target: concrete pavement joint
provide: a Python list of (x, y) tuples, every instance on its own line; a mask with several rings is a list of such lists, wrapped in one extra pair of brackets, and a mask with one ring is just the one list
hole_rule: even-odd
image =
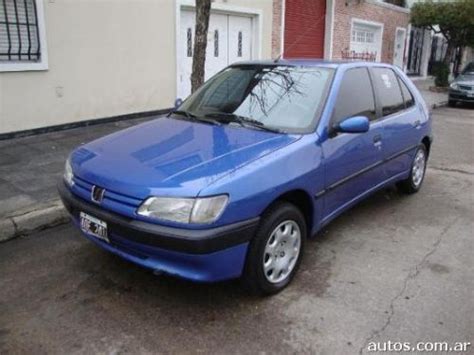
[(449, 230), (460, 218), (455, 218), (451, 223), (444, 228), (438, 236), (437, 240), (433, 244), (431, 250), (426, 253), (420, 262), (415, 265), (414, 270), (410, 271), (404, 281), (401, 289), (390, 302), (389, 310), (389, 314), (385, 322), (382, 327), (371, 332), (371, 334), (367, 337), (359, 351), (359, 354), (362, 355), (364, 351), (367, 347), (370, 342), (385, 331), (390, 324), (395, 313), (395, 304), (398, 300), (404, 294), (408, 287), (408, 282), (415, 279), (419, 275), (421, 271), (421, 266), (424, 265), (429, 257), (434, 254), (441, 243), (443, 237)]
[(474, 172), (466, 171), (466, 170), (451, 168), (439, 167), (433, 166), (431, 166), (427, 168), (439, 171), (450, 172), (458, 173), (463, 174), (470, 175), (474, 175)]
[(8, 218), (12, 223), (14, 227), (14, 235), (17, 235), (18, 231), (18, 226), (13, 217), (8, 217)]

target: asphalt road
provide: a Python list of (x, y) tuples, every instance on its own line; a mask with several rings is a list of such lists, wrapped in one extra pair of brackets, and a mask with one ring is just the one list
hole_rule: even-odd
[(392, 189), (378, 193), (338, 219), (308, 243), (305, 258), (299, 273), (291, 286), (282, 293), (270, 298), (255, 298), (244, 293), (236, 282), (207, 285), (195, 284), (151, 273), (98, 249), (68, 225), (47, 230), (37, 234), (0, 244), (0, 353), (180, 353), (282, 353), (355, 354), (366, 351), (369, 342), (468, 341), (474, 344), (474, 259), (472, 255), (474, 248), (474, 109), (436, 109), (434, 116), (436, 138), (423, 190), (414, 196), (404, 196)]

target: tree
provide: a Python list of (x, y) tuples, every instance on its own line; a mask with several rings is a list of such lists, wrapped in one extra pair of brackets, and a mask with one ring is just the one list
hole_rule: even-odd
[(193, 57), (191, 81), (191, 91), (194, 92), (202, 85), (204, 81), (207, 38), (211, 5), (211, 0), (196, 0), (196, 15), (195, 38), (193, 53)]
[(411, 22), (414, 26), (426, 28), (432, 30), (436, 33), (440, 33), (446, 38), (448, 45), (444, 59), (444, 64), (449, 64), (454, 51), (457, 47), (474, 46), (474, 0), (458, 0), (460, 1), (442, 2), (428, 2), (416, 3), (411, 10)]

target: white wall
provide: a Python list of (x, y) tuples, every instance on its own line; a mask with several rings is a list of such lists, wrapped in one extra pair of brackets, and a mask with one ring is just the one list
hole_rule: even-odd
[[(176, 71), (175, 24), (176, 4), (174, 0), (43, 0), (49, 61), (47, 71), (15, 72), (0, 72), (0, 134), (10, 132), (137, 112), (148, 111), (170, 107), (175, 99), (176, 87)], [(262, 57), (269, 58), (271, 53), (272, 0), (228, 0), (219, 2), (244, 7), (262, 9)]]

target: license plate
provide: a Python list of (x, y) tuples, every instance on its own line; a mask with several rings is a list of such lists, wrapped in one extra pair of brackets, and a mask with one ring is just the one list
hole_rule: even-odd
[(474, 98), (474, 92), (472, 93), (467, 93), (467, 97), (469, 97)]
[(80, 226), (81, 230), (87, 234), (91, 235), (108, 243), (109, 241), (107, 234), (107, 223), (97, 218), (83, 212), (80, 212)]

